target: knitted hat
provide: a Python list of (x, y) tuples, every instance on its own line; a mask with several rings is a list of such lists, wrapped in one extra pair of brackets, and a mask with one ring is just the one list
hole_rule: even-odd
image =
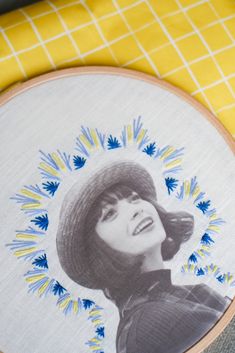
[(138, 193), (143, 198), (150, 196), (156, 199), (156, 193), (153, 180), (145, 168), (133, 161), (121, 161), (111, 163), (93, 172), (91, 171), (84, 181), (78, 180), (72, 187), (66, 195), (62, 204), (56, 242), (58, 255), (61, 265), (66, 274), (73, 280), (81, 285), (94, 289), (92, 282), (92, 271), (87, 262), (86, 242), (84, 240), (86, 236), (85, 231), (86, 226), (85, 223), (87, 216), (92, 209), (92, 206), (99, 196), (107, 189), (116, 184), (122, 184), (130, 187)]

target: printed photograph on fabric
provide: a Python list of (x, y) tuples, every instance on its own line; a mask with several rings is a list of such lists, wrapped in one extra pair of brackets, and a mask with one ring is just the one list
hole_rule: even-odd
[(171, 278), (171, 270), (167, 268), (167, 261), (172, 259), (180, 250), (181, 244), (193, 237), (194, 227), (194, 216), (186, 211), (168, 212), (161, 203), (151, 175), (142, 165), (133, 161), (126, 160), (110, 163), (95, 171), (93, 175), (87, 175), (86, 181), (82, 184), (78, 180), (67, 193), (62, 204), (56, 239), (58, 257), (63, 270), (76, 283), (87, 288), (102, 290), (107, 299), (112, 301), (118, 309), (120, 318), (116, 338), (116, 353), (180, 353), (188, 349), (210, 330), (224, 312), (230, 302), (206, 284), (186, 285), (173, 285)]

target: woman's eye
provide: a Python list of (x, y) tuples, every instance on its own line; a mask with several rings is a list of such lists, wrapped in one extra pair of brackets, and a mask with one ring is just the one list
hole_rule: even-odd
[(103, 217), (102, 221), (104, 221), (108, 220), (114, 216), (115, 212), (115, 210), (113, 209), (111, 209), (105, 213)]
[(140, 200), (140, 198), (138, 194), (132, 194), (129, 198), (130, 203), (131, 202), (134, 202)]

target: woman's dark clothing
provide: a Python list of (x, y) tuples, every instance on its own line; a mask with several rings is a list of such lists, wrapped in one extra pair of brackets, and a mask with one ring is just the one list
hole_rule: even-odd
[(117, 334), (117, 353), (178, 353), (183, 352), (199, 340), (217, 321), (228, 305), (227, 300), (204, 284), (195, 285), (175, 286), (171, 283), (171, 274), (170, 270), (159, 270), (142, 274), (139, 279), (132, 287), (119, 308), (120, 316), (120, 321)]

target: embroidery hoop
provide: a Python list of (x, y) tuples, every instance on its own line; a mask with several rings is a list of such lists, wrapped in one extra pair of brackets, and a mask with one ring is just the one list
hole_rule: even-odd
[[(200, 112), (218, 131), (223, 137), (227, 144), (234, 153), (235, 151), (235, 145), (233, 140), (229, 133), (228, 133), (214, 116), (204, 107), (186, 93), (175, 87), (167, 83), (148, 75), (130, 70), (106, 67), (82, 67), (84, 68), (68, 69), (59, 71), (38, 77), (20, 85), (7, 92), (0, 97), (0, 106), (3, 105), (16, 96), (33, 87), (49, 81), (65, 77), (87, 74), (106, 74), (119, 75), (144, 81), (161, 87), (175, 94), (190, 104)], [(193, 347), (186, 352), (191, 353), (196, 353), (206, 348), (219, 334), (225, 328), (232, 318), (235, 312), (235, 299), (233, 299), (232, 303), (216, 325)]]

